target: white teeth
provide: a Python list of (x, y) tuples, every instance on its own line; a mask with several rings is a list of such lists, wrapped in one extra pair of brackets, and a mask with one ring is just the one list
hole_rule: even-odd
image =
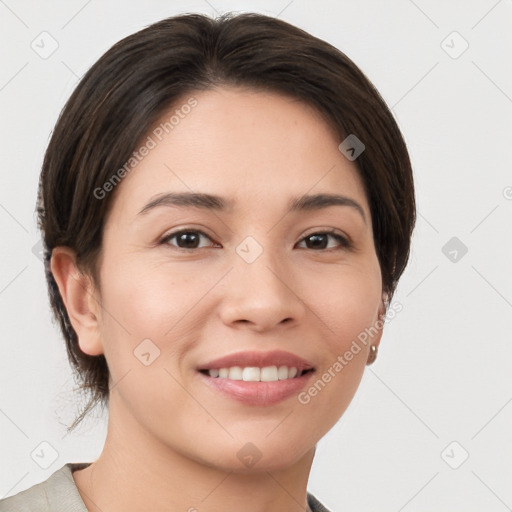
[(270, 367), (265, 367), (261, 369), (261, 375), (260, 380), (263, 381), (267, 382), (276, 381), (278, 380), (278, 370), (276, 366), (268, 366)]
[(260, 381), (261, 372), (259, 367), (245, 367), (243, 370), (243, 380), (247, 382), (248, 381)]
[(229, 374), (228, 378), (232, 380), (242, 380), (242, 368), (240, 367), (231, 367), (229, 370)]
[(287, 379), (289, 375), (289, 371), (287, 366), (280, 366), (278, 370), (278, 378), (279, 380), (283, 380)]
[(304, 372), (299, 372), (296, 367), (278, 366), (269, 366), (261, 368), (257, 367), (243, 367), (235, 366), (233, 367), (208, 370), (209, 376), (215, 378), (227, 378), (231, 380), (242, 380), (248, 382), (271, 382), (279, 380), (285, 380), (294, 378), (299, 376)]

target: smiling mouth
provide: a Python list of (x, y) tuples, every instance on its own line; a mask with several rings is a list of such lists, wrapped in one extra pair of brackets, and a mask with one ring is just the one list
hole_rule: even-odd
[(239, 366), (225, 367), (215, 369), (202, 369), (198, 371), (207, 376), (217, 379), (227, 379), (235, 381), (254, 382), (272, 382), (296, 379), (307, 373), (315, 371), (313, 368), (299, 369), (293, 366), (287, 366), (283, 365), (279, 366), (272, 365), (263, 367), (249, 366), (243, 367)]

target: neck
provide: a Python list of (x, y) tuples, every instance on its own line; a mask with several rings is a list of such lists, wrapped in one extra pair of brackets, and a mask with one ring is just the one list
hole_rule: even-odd
[(314, 447), (294, 464), (284, 469), (270, 471), (263, 467), (244, 473), (220, 469), (191, 458), (167, 445), (163, 445), (140, 426), (133, 418), (117, 408), (111, 401), (107, 436), (103, 450), (99, 458), (88, 467), (74, 472), (73, 477), (85, 504), (89, 512), (137, 512), (141, 510), (157, 510), (163, 512), (185, 511), (190, 512), (212, 511), (278, 512), (307, 510), (307, 483), (315, 451)]

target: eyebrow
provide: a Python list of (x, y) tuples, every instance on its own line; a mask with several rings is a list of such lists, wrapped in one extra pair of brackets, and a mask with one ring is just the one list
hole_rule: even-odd
[[(185, 192), (178, 193), (169, 193), (161, 194), (154, 198), (141, 209), (138, 215), (143, 215), (153, 209), (161, 206), (174, 207), (188, 207), (218, 211), (225, 211), (233, 208), (235, 201), (216, 195), (203, 193)], [(363, 208), (358, 202), (346, 196), (335, 194), (320, 193), (322, 194), (306, 195), (291, 199), (288, 204), (288, 212), (317, 211), (332, 206), (345, 206), (350, 207), (357, 211), (366, 223), (366, 216)]]

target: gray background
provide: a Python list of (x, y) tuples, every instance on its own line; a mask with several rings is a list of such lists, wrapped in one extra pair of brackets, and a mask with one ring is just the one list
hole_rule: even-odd
[(65, 426), (75, 415), (77, 401), (62, 339), (50, 317), (42, 264), (37, 257), (38, 235), (34, 211), (37, 181), (43, 154), (59, 112), (81, 75), (116, 41), (155, 21), (182, 12), (200, 12), (212, 15), (228, 11), (258, 11), (291, 22), (338, 47), (354, 60), (375, 84), (393, 110), (409, 146), (415, 172), (419, 216), (410, 263), (395, 297), (404, 308), (386, 327), (377, 363), (366, 370), (360, 389), (343, 418), (319, 444), (308, 488), (334, 511), (512, 511), (512, 440), (509, 434), (512, 421), (510, 318), (512, 295), (510, 275), (511, 241), (512, 177), (510, 173), (512, 133), (511, 0), (453, 1), (257, 1), (106, 1), (94, 0), (30, 1), (0, 0), (0, 139), (1, 143), (0, 192), (0, 332), (0, 497), (11, 495), (45, 479), (66, 462), (91, 461), (99, 455), (104, 441), (105, 419), (98, 410), (75, 434), (66, 435)]

